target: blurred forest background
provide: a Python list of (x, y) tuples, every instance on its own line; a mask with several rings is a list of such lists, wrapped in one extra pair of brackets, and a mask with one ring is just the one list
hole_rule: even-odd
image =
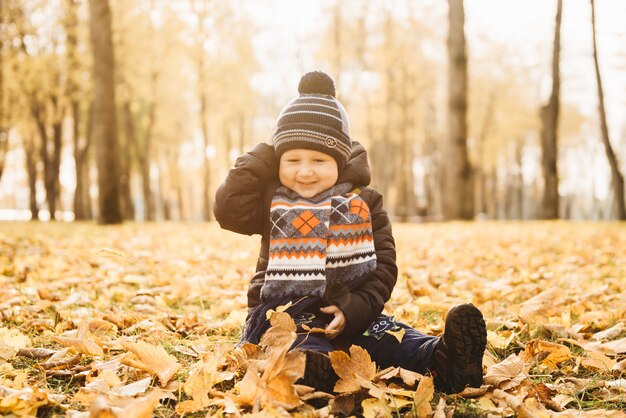
[(623, 174), (626, 155), (626, 2), (619, 0), (505, 0), (392, 0), (295, 1), (283, 0), (0, 0), (0, 219), (81, 220), (96, 219), (101, 222), (178, 220), (210, 221), (213, 193), (238, 155), (270, 136), (277, 113), (295, 93), (300, 74), (318, 68), (335, 78), (339, 96), (350, 114), (353, 138), (368, 146), (374, 186), (384, 194), (388, 211), (399, 221), (458, 219), (625, 219)]

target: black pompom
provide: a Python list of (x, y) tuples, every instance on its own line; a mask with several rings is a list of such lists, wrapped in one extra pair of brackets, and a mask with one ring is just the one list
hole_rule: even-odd
[(335, 87), (334, 82), (330, 76), (321, 71), (312, 71), (303, 75), (298, 86), (298, 92), (301, 94), (318, 94), (329, 95), (335, 97)]

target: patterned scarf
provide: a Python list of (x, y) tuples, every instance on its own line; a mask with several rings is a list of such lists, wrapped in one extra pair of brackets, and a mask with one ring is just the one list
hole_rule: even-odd
[(270, 214), (272, 225), (270, 235), (269, 260), (261, 296), (263, 302), (308, 296), (323, 297), (328, 286), (343, 285), (351, 289), (377, 267), (370, 212), (366, 203), (355, 193), (350, 192), (352, 185), (344, 182), (310, 199), (306, 199), (284, 187), (278, 188), (272, 200)]

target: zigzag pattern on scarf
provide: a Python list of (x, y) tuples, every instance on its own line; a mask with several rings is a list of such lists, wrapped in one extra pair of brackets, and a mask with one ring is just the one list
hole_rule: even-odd
[(270, 300), (274, 297), (282, 297), (323, 296), (327, 286), (337, 283), (344, 284), (357, 281), (376, 268), (376, 258), (370, 213), (366, 203), (355, 193), (350, 193), (351, 185), (341, 184), (311, 199), (305, 199), (283, 187), (278, 189), (272, 201), (270, 215), (272, 226), (270, 236), (269, 260), (263, 287), (261, 291), (262, 300)]

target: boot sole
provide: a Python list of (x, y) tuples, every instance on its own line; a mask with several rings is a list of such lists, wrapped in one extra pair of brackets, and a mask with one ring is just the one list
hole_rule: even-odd
[(333, 393), (333, 390), (338, 378), (333, 368), (329, 357), (326, 353), (309, 350), (304, 350), (306, 356), (305, 371), (304, 377), (297, 382), (298, 383), (315, 388), (316, 390), (328, 393)]
[(467, 386), (474, 387), (481, 387), (483, 378), (482, 359), (486, 345), (486, 328), (484, 319), (480, 311), (474, 306), (470, 304), (464, 304), (454, 308), (449, 312), (445, 327), (451, 333), (450, 338), (445, 339), (450, 354), (448, 358), (450, 370), (451, 371), (448, 384), (449, 393), (459, 393)]

